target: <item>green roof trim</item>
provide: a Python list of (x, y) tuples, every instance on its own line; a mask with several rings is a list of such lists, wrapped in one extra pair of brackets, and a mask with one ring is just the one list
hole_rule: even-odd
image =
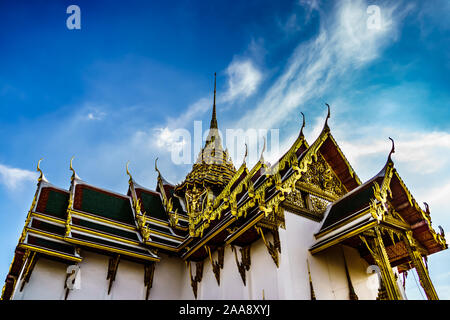
[(139, 239), (136, 233), (135, 232), (127, 231), (120, 229), (100, 224), (78, 218), (72, 218), (72, 221), (73, 225), (78, 226), (84, 227), (90, 229), (95, 230), (124, 238), (135, 241), (139, 241)]
[(173, 206), (173, 211), (177, 210), (178, 209), (177, 213), (184, 213), (184, 210), (181, 205), (180, 200), (180, 199), (174, 196), (174, 189), (170, 189), (169, 193), (172, 200)]
[(110, 219), (132, 225), (135, 224), (130, 201), (128, 198), (122, 198), (103, 191), (92, 189), (88, 187), (82, 186), (82, 193), (81, 210), (90, 213)]
[(72, 231), (72, 238), (91, 242), (95, 244), (97, 244), (119, 249), (128, 251), (132, 253), (136, 253), (144, 255), (151, 256), (151, 255), (147, 249), (142, 247), (138, 248), (120, 244), (114, 242), (107, 239), (101, 239), (77, 233), (76, 231)]
[(63, 192), (59, 192), (49, 189), (48, 192), (48, 199), (45, 208), (44, 213), (60, 218), (61, 218), (65, 219), (67, 210), (69, 199), (69, 193)]
[(47, 232), (48, 232), (59, 235), (64, 235), (65, 233), (65, 226), (60, 226), (42, 221), (35, 219), (33, 219), (31, 226), (33, 228)]
[(140, 197), (142, 202), (142, 205), (147, 215), (164, 221), (168, 221), (168, 217), (159, 195), (146, 192), (144, 192), (144, 191), (140, 193)]
[(32, 245), (34, 245), (48, 249), (57, 251), (65, 253), (72, 255), (74, 255), (74, 248), (73, 246), (69, 244), (65, 244), (37, 237), (30, 235), (28, 237), (28, 243)]

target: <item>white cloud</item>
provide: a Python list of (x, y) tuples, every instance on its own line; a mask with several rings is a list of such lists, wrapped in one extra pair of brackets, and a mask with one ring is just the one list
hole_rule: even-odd
[(105, 115), (105, 113), (103, 112), (89, 112), (87, 116), (86, 115), (87, 120), (102, 120)]
[(171, 130), (167, 127), (163, 128), (161, 128), (155, 129), (156, 145), (157, 147), (166, 149), (170, 151), (175, 150), (181, 150), (183, 147), (187, 142), (188, 141), (183, 140), (178, 129), (174, 130)]
[(441, 185), (430, 190), (425, 194), (424, 198), (435, 206), (437, 207), (441, 207), (443, 209), (447, 207), (448, 205), (448, 198), (450, 194), (450, 183), (445, 183), (447, 184)]
[[(205, 112), (212, 112), (213, 98), (212, 94), (207, 97), (202, 97), (195, 102), (188, 106), (187, 110), (176, 117), (177, 118), (170, 117), (164, 127), (152, 128), (153, 134), (149, 134), (144, 132), (138, 132), (136, 137), (141, 138), (146, 135), (145, 141), (149, 141), (154, 140), (157, 147), (168, 152), (178, 152), (184, 148), (188, 142), (180, 138), (188, 135), (187, 131), (194, 127), (194, 120), (200, 120)], [(232, 103), (236, 101), (241, 101), (249, 97), (256, 92), (263, 78), (262, 72), (256, 67), (254, 62), (249, 58), (235, 58), (227, 67), (226, 72), (228, 79), (228, 90), (222, 94), (217, 93), (217, 104), (228, 103)], [(256, 50), (256, 45), (253, 41), (250, 50)]]
[(248, 59), (234, 59), (227, 68), (226, 71), (228, 78), (228, 89), (221, 97), (220, 102), (231, 102), (235, 100), (243, 99), (247, 98), (256, 92), (261, 82), (263, 77), (261, 71), (257, 69), (252, 60)]
[[(346, 150), (346, 154), (352, 163), (362, 163), (369, 157), (379, 154), (385, 154), (386, 156), (390, 149), (390, 143), (387, 139), (388, 135), (395, 137), (395, 146), (396, 152), (393, 156), (395, 162), (404, 164), (404, 167), (410, 171), (422, 174), (430, 174), (441, 170), (449, 165), (450, 145), (450, 134), (446, 132), (441, 132), (437, 131), (431, 132), (421, 132), (411, 131), (389, 128), (372, 127), (373, 136), (363, 135), (356, 141), (344, 141), (340, 142), (341, 147)], [(343, 128), (339, 128), (338, 130), (346, 130)]]
[[(221, 94), (217, 92), (217, 103), (232, 103), (237, 100), (242, 100), (250, 96), (255, 93), (263, 78), (262, 72), (257, 68), (250, 58), (241, 59), (236, 58), (227, 66), (226, 73), (228, 77), (228, 87), (227, 91)], [(158, 135), (167, 133), (168, 128), (174, 129), (175, 128), (188, 128), (188, 125), (194, 120), (200, 120), (204, 113), (209, 111), (212, 112), (213, 98), (212, 92), (207, 97), (203, 97), (188, 106), (184, 112), (174, 117), (169, 117), (167, 120), (167, 130), (160, 131), (160, 127), (156, 129)]]
[(86, 116), (82, 117), (85, 119), (83, 120), (88, 120), (92, 121), (97, 120), (95, 121), (102, 120), (106, 116), (106, 112), (102, 110), (104, 107), (93, 106), (89, 104), (87, 104), (81, 109), (80, 113)]
[(320, 4), (318, 0), (299, 0), (299, 4), (307, 8), (309, 12), (315, 10), (319, 10), (320, 6)]
[(4, 184), (7, 188), (11, 190), (15, 190), (21, 186), (24, 183), (28, 181), (36, 181), (38, 174), (34, 172), (27, 170), (17, 168), (13, 168), (0, 164), (0, 183)]
[(299, 19), (296, 13), (292, 13), (287, 19), (285, 22), (279, 22), (280, 28), (288, 35), (295, 32), (299, 31), (301, 28), (299, 24)]

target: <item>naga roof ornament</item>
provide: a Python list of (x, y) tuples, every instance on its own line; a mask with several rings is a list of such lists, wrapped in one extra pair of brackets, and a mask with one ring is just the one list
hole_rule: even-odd
[(324, 104), (327, 106), (328, 110), (327, 115), (324, 126), (324, 130), (326, 128), (328, 131), (329, 129), (328, 123), (328, 119), (329, 119), (331, 114), (330, 113), (330, 105), (327, 103)]
[(43, 182), (48, 182), (48, 181), (40, 168), (40, 162), (41, 162), (43, 158), (41, 158), (38, 162), (36, 172), (37, 170), (40, 174), (39, 179), (38, 177), (38, 182), (45, 181)]
[(72, 181), (75, 180), (80, 180), (82, 179), (78, 176), (73, 168), (72, 163), (73, 163), (73, 159), (76, 157), (74, 156), (73, 155), (70, 161), (70, 165), (69, 169), (73, 172), (71, 179)]

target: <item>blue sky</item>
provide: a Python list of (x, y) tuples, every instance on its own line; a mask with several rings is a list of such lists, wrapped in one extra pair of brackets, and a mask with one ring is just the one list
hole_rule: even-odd
[[(5, 277), (35, 190), (37, 175), (34, 170), (39, 159), (44, 158), (41, 165), (47, 178), (55, 185), (68, 188), (70, 180), (69, 160), (75, 154), (74, 166), (79, 176), (90, 183), (119, 192), (127, 192), (125, 164), (129, 159), (133, 177), (143, 185), (155, 188), (154, 158), (159, 157), (159, 167), (166, 179), (175, 183), (181, 181), (191, 167), (171, 163), (171, 150), (177, 146), (175, 129), (184, 128), (192, 133), (195, 120), (203, 121), (203, 130), (208, 128), (212, 103), (213, 75), (217, 71), (217, 101), (219, 128), (279, 129), (280, 153), (287, 149), (298, 134), (301, 110), (306, 116), (306, 137), (311, 144), (319, 133), (326, 115), (325, 101), (332, 106), (330, 125), (333, 135), (361, 179), (366, 180), (378, 172), (384, 164), (390, 148), (389, 136), (396, 140), (395, 166), (418, 202), (428, 201), (434, 226), (450, 230), (450, 220), (446, 204), (450, 189), (450, 50), (450, 2), (444, 0), (422, 1), (307, 1), (180, 1), (168, 4), (153, 1), (16, 1), (0, 1), (0, 240), (3, 246), (0, 252), (0, 280)], [(441, 299), (450, 299), (449, 251), (429, 256), (430, 273)], [(81, 8), (81, 30), (68, 30), (66, 8), (73, 3)], [(378, 5), (381, 19), (378, 29), (367, 28), (368, 5)], [(424, 299), (410, 272), (407, 283), (408, 298)], [(233, 157), (236, 167), (242, 162), (243, 147)], [(277, 155), (269, 153), (265, 159), (273, 161)]]

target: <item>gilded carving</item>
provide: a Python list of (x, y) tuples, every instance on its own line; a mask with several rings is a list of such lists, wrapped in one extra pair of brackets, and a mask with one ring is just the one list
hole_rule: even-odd
[(310, 210), (314, 212), (315, 213), (320, 214), (322, 215), (325, 211), (327, 207), (330, 202), (319, 197), (313, 195), (309, 195), (310, 203), (311, 205)]
[(116, 255), (115, 257), (111, 257), (109, 260), (108, 267), (107, 276), (107, 280), (109, 280), (108, 291), (108, 295), (109, 295), (111, 290), (112, 284), (115, 280), (115, 279), (117, 272), (120, 259), (120, 255)]
[(191, 263), (190, 261), (188, 262), (189, 266), (189, 273), (191, 281), (191, 286), (195, 297), (197, 300), (198, 284), (202, 279), (203, 271), (203, 261), (199, 262), (196, 263), (196, 272), (194, 277), (192, 274), (191, 267)]
[(336, 199), (344, 195), (346, 192), (345, 188), (340, 181), (336, 176), (333, 171), (322, 156), (318, 152), (312, 162), (308, 167), (306, 171), (302, 176), (299, 181), (299, 185), (320, 193), (324, 193), (329, 196)]
[(277, 268), (279, 267), (279, 253), (281, 253), (281, 244), (280, 242), (278, 230), (272, 231), (271, 232), (273, 236), (273, 242), (268, 241), (265, 237), (263, 231), (261, 227), (255, 226), (256, 231), (260, 234), (263, 241)]
[(285, 201), (287, 204), (297, 208), (305, 208), (305, 203), (303, 199), (302, 194), (300, 190), (295, 189), (287, 195)]
[(150, 293), (150, 289), (152, 288), (154, 273), (155, 268), (155, 264), (153, 263), (149, 264), (144, 266), (144, 284), (146, 287), (146, 294), (145, 298), (147, 301)]
[(217, 248), (218, 256), (218, 260), (216, 261), (213, 260), (210, 247), (209, 246), (205, 246), (209, 256), (211, 263), (213, 272), (215, 276), (217, 282), (220, 287), (220, 269), (222, 269), (224, 265), (224, 247), (219, 247)]
[(239, 262), (237, 254), (237, 250), (233, 245), (232, 247), (231, 246), (233, 252), (234, 251), (236, 263), (242, 280), (244, 284), (245, 287), (246, 285), (246, 273), (250, 268), (251, 263), (250, 250), (251, 246), (246, 246), (239, 249), (239, 250), (241, 254), (241, 261)]
[(359, 237), (366, 246), (376, 263), (380, 269), (381, 273), (382, 281), (386, 289), (387, 295), (389, 300), (398, 300), (402, 299), (390, 262), (383, 242), (379, 228), (374, 228), (373, 230), (374, 236), (359, 235)]
[(419, 281), (425, 292), (429, 300), (437, 300), (439, 299), (435, 289), (431, 281), (428, 270), (422, 259), (422, 257), (418, 250), (416, 242), (413, 236), (411, 231), (408, 231), (403, 234), (404, 241), (410, 257), (419, 277)]

